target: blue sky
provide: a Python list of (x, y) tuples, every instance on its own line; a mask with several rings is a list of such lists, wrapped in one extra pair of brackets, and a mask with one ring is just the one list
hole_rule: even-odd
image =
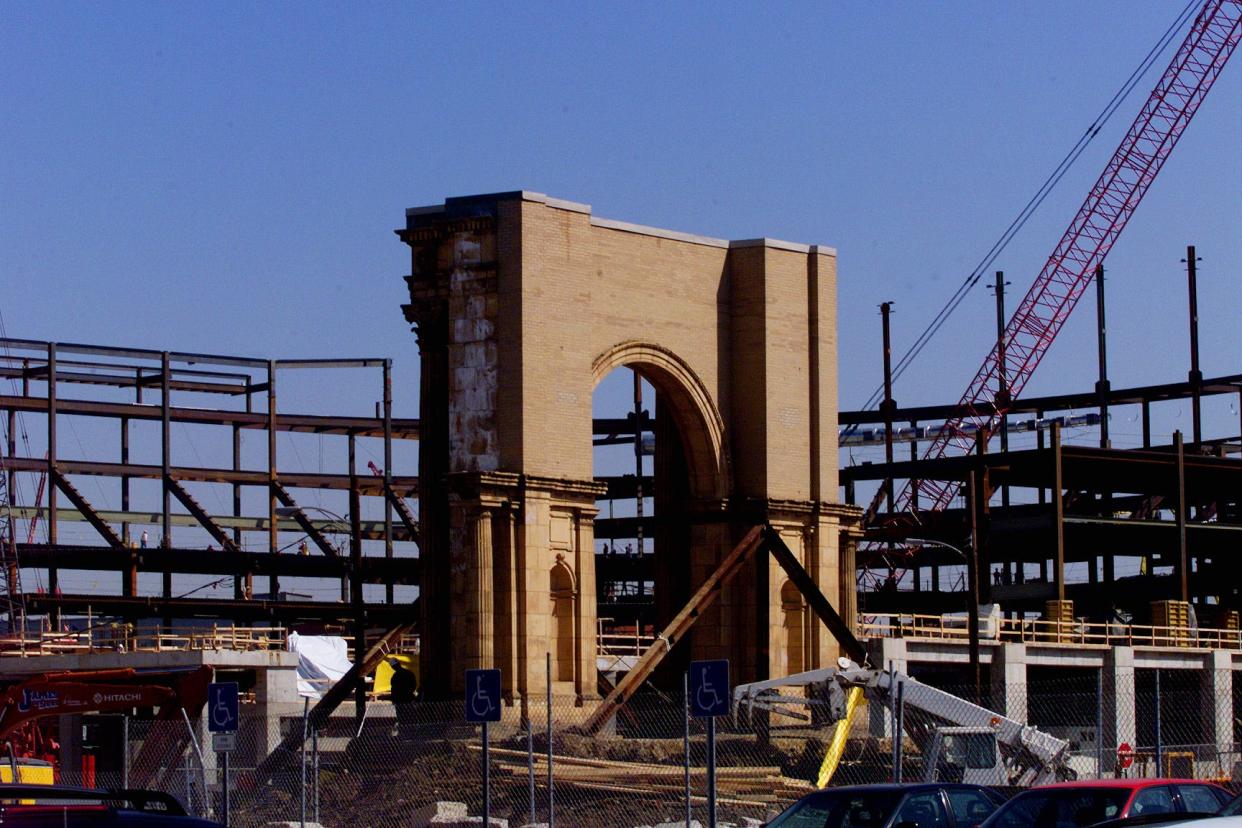
[[(768, 236), (838, 247), (843, 407), (858, 407), (879, 381), (879, 301), (896, 301), (895, 351), (903, 351), (1182, 8), (1181, 2), (943, 3), (434, 4), (9, 4), (0, 18), (4, 116), (0, 121), (0, 255), (4, 319), (10, 336), (281, 357), (385, 355), (395, 357), (397, 413), (415, 415), (417, 350), (399, 312), (408, 255), (392, 234), (407, 207), (462, 194), (524, 188), (593, 204), (597, 215), (722, 237)], [(1175, 381), (1187, 371), (1183, 246), (1200, 248), (1203, 368), (1208, 375), (1240, 370), (1236, 276), (1242, 264), (1242, 177), (1236, 143), (1242, 131), (1242, 67), (1229, 66), (1110, 258), (1110, 345), (1114, 385)], [(1028, 286), (1155, 81), (1146, 79), (999, 262), (1019, 295)], [(896, 391), (900, 403), (956, 400), (990, 345), (993, 300), (980, 286)], [(1094, 380), (1093, 305), (1088, 298), (1065, 330), (1027, 393), (1086, 390)], [(1188, 410), (1164, 414), (1161, 430), (1189, 423)]]

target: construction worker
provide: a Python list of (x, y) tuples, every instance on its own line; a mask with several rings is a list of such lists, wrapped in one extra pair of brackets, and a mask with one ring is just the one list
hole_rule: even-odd
[(395, 708), (398, 725), (403, 726), (413, 723), (413, 705), (416, 697), (418, 686), (417, 677), (400, 662), (399, 658), (393, 657), (387, 660), (393, 672), (390, 682), (390, 698)]
[(149, 539), (149, 535), (148, 531), (144, 529), (141, 534), (140, 541), (140, 547), (144, 549), (148, 547)]
[(305, 539), (300, 542), (298, 549), (298, 554), (301, 556), (309, 556), (309, 550), (308, 545)]

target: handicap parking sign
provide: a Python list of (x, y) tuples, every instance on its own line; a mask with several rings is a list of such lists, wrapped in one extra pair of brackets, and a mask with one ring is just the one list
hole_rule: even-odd
[(729, 660), (693, 661), (690, 666), (690, 705), (692, 715), (697, 718), (706, 718), (727, 715), (730, 711)]
[(466, 701), (465, 708), (466, 720), (470, 722), (500, 722), (501, 702), (501, 671), (497, 669), (466, 669)]
[(211, 733), (234, 732), (238, 730), (239, 712), (238, 686), (237, 682), (214, 682), (208, 685), (208, 728)]

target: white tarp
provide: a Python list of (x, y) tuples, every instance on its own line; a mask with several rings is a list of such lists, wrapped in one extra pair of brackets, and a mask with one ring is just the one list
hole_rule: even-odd
[(347, 642), (339, 636), (322, 636), (300, 635), (295, 632), (288, 635), (288, 651), (298, 653), (297, 683), (299, 695), (318, 698), (353, 666), (349, 659)]

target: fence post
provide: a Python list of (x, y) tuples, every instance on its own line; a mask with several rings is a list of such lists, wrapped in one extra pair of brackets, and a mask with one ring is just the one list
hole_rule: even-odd
[(314, 824), (320, 824), (319, 794), (320, 792), (320, 775), (319, 777), (320, 766), (318, 742), (318, 727), (312, 729), (312, 777), (313, 805), (312, 820)]
[(129, 789), (129, 716), (124, 714), (122, 716), (122, 789)]
[(221, 804), (222, 806), (222, 823), (225, 828), (229, 828), (230, 824), (230, 812), (231, 808), (230, 795), (230, 751), (222, 751), (221, 758), (223, 779)]
[(715, 716), (708, 716), (706, 721), (707, 727), (707, 794), (708, 824), (709, 828), (717, 828), (716, 799), (716, 737)]
[(548, 792), (548, 828), (554, 828), (554, 798), (553, 753), (552, 664), (550, 651), (546, 656), (546, 695), (547, 713), (546, 717), (547, 725), (547, 752), (548, 774), (547, 778)]
[(301, 769), (300, 792), (300, 822), (301, 828), (305, 828), (307, 807), (306, 795), (307, 771), (307, 749), (309, 702), (309, 697), (304, 697), (303, 732), (303, 737), (301, 745)]
[[(207, 782), (205, 764), (202, 751), (186, 710), (182, 708), (182, 716), (187, 729), (194, 752), (198, 759), (200, 768), (203, 812), (207, 811)], [(192, 778), (190, 774), (190, 765), (189, 756), (187, 756), (187, 806), (190, 805), (192, 784)]]
[(525, 721), (527, 732), (528, 785), (529, 789), (529, 820), (530, 824), (535, 824), (535, 816), (536, 798), (533, 741), (533, 719), (530, 714), (529, 695), (526, 701), (526, 711)]
[(689, 692), (689, 671), (683, 673), (683, 703), (684, 737), (683, 741), (684, 755), (684, 786), (685, 808), (685, 828), (690, 828), (692, 817), (691, 780), (690, 719)]
[(1158, 667), (1155, 672), (1155, 740), (1156, 778), (1164, 776), (1163, 767), (1162, 719), (1161, 710), (1161, 672)]
[(1102, 779), (1104, 767), (1104, 724), (1103, 667), (1097, 675), (1097, 729), (1096, 738), (1097, 768), (1096, 779)]
[(482, 774), (483, 796), (483, 815), (482, 823), (485, 828), (490, 828), (490, 810), (491, 806), (490, 789), (489, 726), (489, 722), (485, 719), (482, 723)]
[(902, 774), (904, 727), (904, 682), (897, 678), (894, 699), (893, 768), (893, 781), (897, 784), (902, 784)]

